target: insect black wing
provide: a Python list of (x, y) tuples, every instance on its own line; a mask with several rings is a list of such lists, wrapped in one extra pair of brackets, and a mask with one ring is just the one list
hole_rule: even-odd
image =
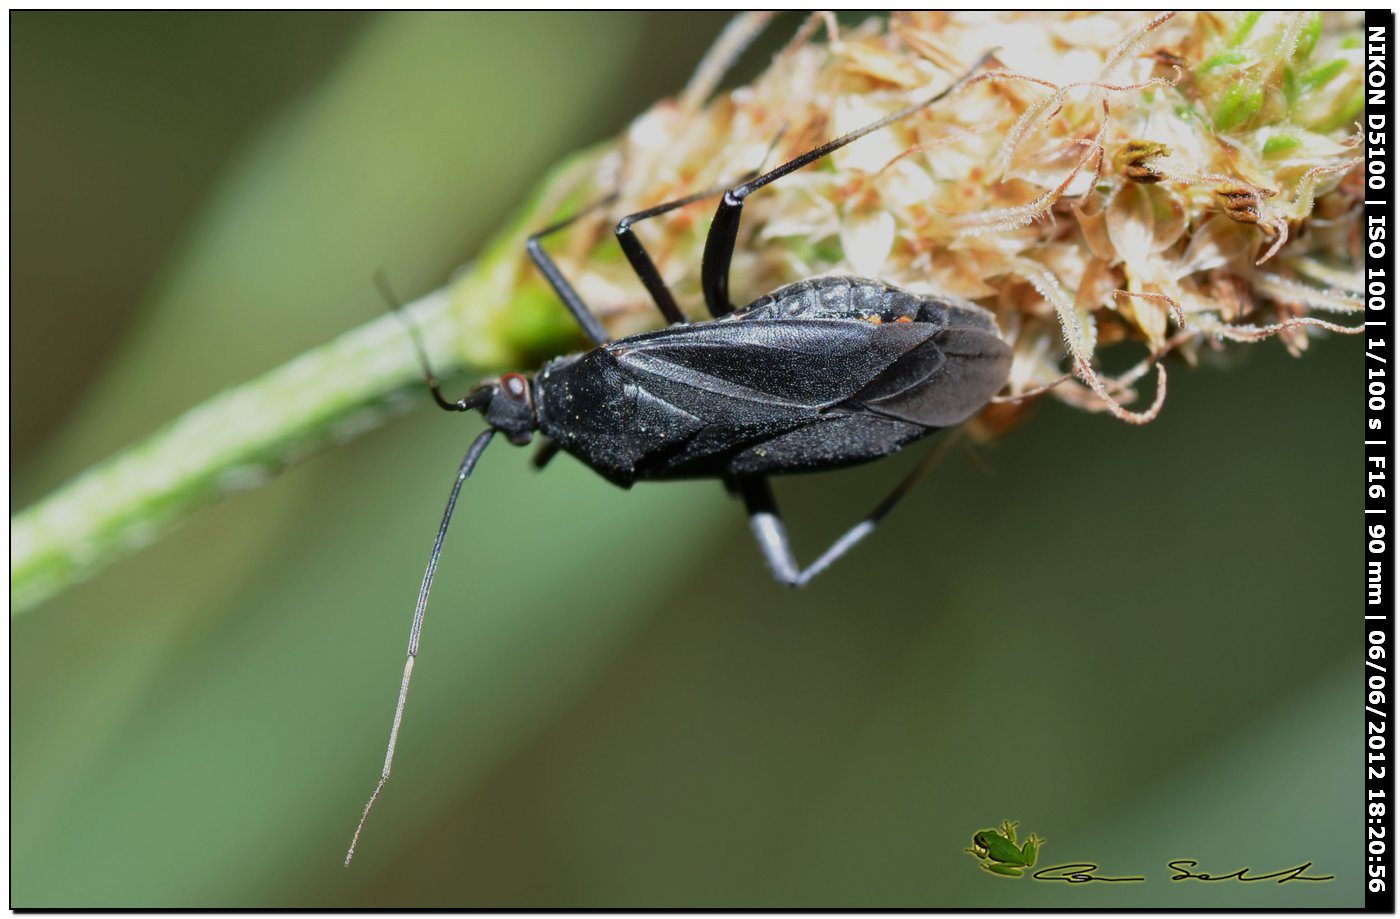
[(1006, 382), (1012, 357), (1010, 347), (995, 334), (979, 328), (957, 327), (939, 331), (886, 369), (849, 401), (878, 414), (935, 429), (947, 427), (965, 420), (984, 406)]
[(807, 471), (853, 464), (883, 456), (934, 429), (957, 423), (976, 411), (1003, 384), (1010, 353), (999, 337), (984, 328), (915, 321), (878, 323), (857, 319), (740, 319), (676, 327), (619, 340), (581, 356), (552, 364), (538, 378), (540, 426), (564, 448), (624, 487), (639, 478), (671, 478)]
[(616, 342), (610, 348), (620, 366), (656, 396), (708, 420), (718, 421), (732, 415), (781, 417), (834, 406), (860, 392), (889, 367), (928, 341), (938, 330), (924, 323), (902, 323), (883, 326), (851, 319), (818, 319), (814, 320), (757, 320), (707, 323), (669, 329)]
[(863, 422), (864, 411), (844, 403), (936, 333), (932, 325), (910, 323), (882, 326), (855, 319), (786, 320), (724, 321), (677, 330), (617, 349), (617, 360), (643, 393), (695, 418), (701, 426), (683, 440), (654, 453), (638, 465), (647, 477), (737, 474), (762, 471), (785, 472), (836, 467), (886, 454), (923, 433), (920, 427), (879, 418)]

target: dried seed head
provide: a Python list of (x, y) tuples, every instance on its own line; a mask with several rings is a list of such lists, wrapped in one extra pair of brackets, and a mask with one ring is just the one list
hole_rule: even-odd
[[(1276, 12), (1151, 15), (1095, 11), (1078, 13), (904, 13), (839, 31), (831, 18), (812, 19), (758, 79), (701, 107), (661, 103), (639, 118), (617, 144), (593, 162), (580, 190), (576, 177), (534, 225), (616, 189), (616, 204), (584, 221), (554, 248), (563, 268), (619, 335), (655, 325), (656, 313), (609, 236), (619, 216), (706, 189), (723, 187), (923, 98), (957, 77), (988, 47), (999, 47), (996, 64), (950, 97), (756, 193), (748, 199), (729, 287), (739, 303), (799, 278), (835, 273), (870, 274), (913, 291), (959, 295), (993, 310), (1016, 355), (1007, 396), (1029, 391), (1072, 371), (1079, 380), (1049, 389), (1056, 398), (1139, 422), (1153, 413), (1131, 413), (1132, 385), (1172, 351), (1191, 361), (1202, 346), (1283, 333), (1296, 351), (1324, 327), (1304, 321), (1311, 310), (1360, 314), (1360, 240), (1349, 223), (1360, 162), (1354, 125), (1363, 71), (1355, 15)], [(703, 317), (698, 281), (704, 238), (716, 201), (706, 199), (635, 228), (684, 310)], [(1104, 380), (1096, 370), (1098, 352), (1111, 343), (1143, 354), (1136, 375)], [(1317, 214), (1315, 232), (1291, 232)]]

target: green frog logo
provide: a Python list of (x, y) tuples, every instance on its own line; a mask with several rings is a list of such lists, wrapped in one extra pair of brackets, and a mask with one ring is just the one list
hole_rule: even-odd
[(1003, 877), (1022, 877), (1025, 869), (1035, 866), (1039, 849), (1047, 841), (1032, 834), (1018, 848), (1015, 831), (1016, 823), (1005, 819), (998, 830), (986, 829), (973, 834), (971, 847), (965, 850), (980, 860), (980, 866), (987, 871)]

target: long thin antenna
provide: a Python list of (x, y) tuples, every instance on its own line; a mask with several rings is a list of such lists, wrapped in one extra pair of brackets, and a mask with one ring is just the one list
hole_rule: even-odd
[(472, 442), (460, 466), (447, 503), (420, 589), (410, 631), (406, 660), (393, 719), (381, 776), (363, 811), (344, 861), (345, 867), (350, 865), (368, 816), (378, 797), (389, 779), (412, 673), (419, 646), (427, 601), (446, 534), (461, 488), (495, 433), (495, 429), (488, 428)]
[(447, 411), (465, 411), (483, 406), (490, 396), (479, 391), (457, 400), (451, 400), (443, 395), (439, 382), (432, 368), (418, 328), (404, 310), (401, 303), (390, 286), (386, 272), (381, 268), (374, 273), (373, 280), (392, 312), (404, 326), (412, 342), (429, 389), (438, 405)]

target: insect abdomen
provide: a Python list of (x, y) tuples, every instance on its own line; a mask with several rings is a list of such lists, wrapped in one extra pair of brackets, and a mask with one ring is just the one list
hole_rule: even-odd
[[(926, 299), (876, 280), (846, 276), (833, 276), (801, 281), (787, 285), (735, 311), (725, 322), (761, 319), (831, 319), (862, 318), (883, 321), (897, 321), (902, 317), (910, 321), (920, 321)], [(925, 315), (921, 321), (930, 321)]]

